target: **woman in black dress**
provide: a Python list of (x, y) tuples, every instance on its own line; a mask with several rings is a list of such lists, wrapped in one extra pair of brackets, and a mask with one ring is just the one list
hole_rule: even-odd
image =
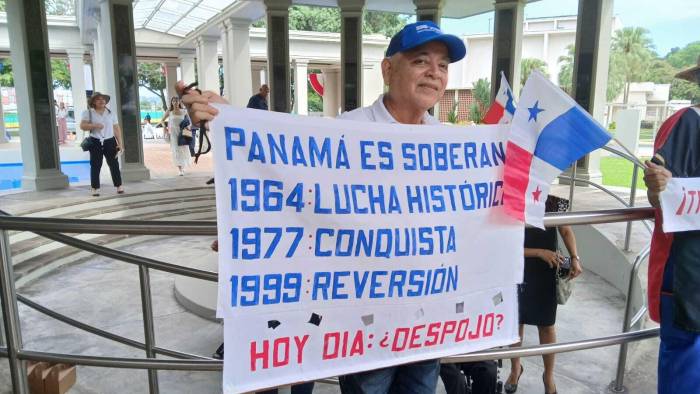
[[(542, 230), (535, 228), (526, 228), (525, 233), (524, 251), (525, 259), (523, 283), (520, 287), (519, 298), (519, 314), (520, 318), (519, 335), (523, 337), (524, 325), (537, 325), (539, 334), (540, 344), (547, 344), (556, 342), (555, 324), (557, 307), (556, 296), (556, 275), (559, 264), (563, 261), (563, 257), (558, 250), (557, 230), (563, 241), (571, 259), (571, 266), (569, 276), (569, 280), (577, 277), (582, 271), (576, 247), (576, 242), (573, 231), (568, 225)], [(556, 386), (554, 382), (554, 354), (543, 355), (544, 368), (543, 381), (545, 388), (545, 393), (556, 393)], [(511, 371), (504, 388), (506, 392), (510, 394), (516, 392), (519, 379), (524, 370), (518, 357), (511, 360)], [(569, 205), (568, 200), (549, 195), (546, 202), (546, 212), (563, 212), (567, 210)], [(521, 346), (520, 342), (512, 346)]]

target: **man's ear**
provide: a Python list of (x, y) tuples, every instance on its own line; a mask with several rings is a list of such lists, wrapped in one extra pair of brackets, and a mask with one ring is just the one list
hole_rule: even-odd
[(393, 70), (393, 66), (390, 59), (389, 58), (385, 58), (382, 60), (381, 67), (384, 84), (388, 86), (389, 84), (391, 74)]

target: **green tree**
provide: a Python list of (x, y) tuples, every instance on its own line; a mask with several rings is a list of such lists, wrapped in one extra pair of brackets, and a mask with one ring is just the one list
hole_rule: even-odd
[[(697, 60), (700, 55), (700, 41), (696, 41), (688, 44), (683, 48), (674, 48), (666, 57), (667, 61), (675, 68), (675, 72), (685, 69), (697, 64)], [(671, 86), (670, 93), (672, 99), (680, 99), (691, 100), (692, 104), (700, 103), (700, 87), (696, 84), (686, 81), (678, 79), (673, 79)]]
[(648, 35), (648, 30), (641, 27), (626, 27), (615, 32), (612, 38), (611, 49), (614, 67), (618, 67), (624, 77), (625, 84), (624, 95), (624, 103), (627, 103), (629, 98), (629, 87), (631, 82), (636, 82), (641, 81), (645, 74), (651, 60), (654, 56), (652, 51), (653, 47), (651, 40)]
[[(71, 89), (70, 74), (67, 61), (64, 59), (51, 59), (51, 68), (53, 80), (53, 87), (55, 88), (62, 87), (66, 89)], [(7, 87), (14, 87), (14, 82), (11, 59), (9, 58), (2, 58), (0, 61), (0, 86)]]
[(472, 93), (474, 100), (470, 106), (469, 119), (475, 123), (481, 123), (482, 120), (490, 103), (490, 93), (491, 89), (489, 79), (481, 78), (474, 83)]
[(547, 64), (542, 60), (534, 58), (525, 58), (521, 60), (521, 88), (523, 87), (527, 79), (532, 72), (536, 70), (541, 72), (545, 77), (549, 77), (547, 70)]
[[(323, 112), (323, 100), (321, 96), (316, 93), (312, 87), (310, 82), (307, 77), (307, 90), (308, 112)], [(321, 69), (310, 69), (309, 71), (310, 75), (312, 73), (317, 74), (321, 73)]]
[(289, 18), (289, 26), (291, 30), (313, 31), (330, 32), (339, 32), (341, 23), (340, 18), (340, 12), (338, 8), (323, 7), (295, 6), (290, 7)]
[[(562, 67), (558, 75), (558, 82), (560, 87), (569, 95), (573, 95), (573, 73), (575, 54), (575, 46), (571, 44), (566, 47), (567, 51), (567, 54), (559, 57), (557, 62), (562, 65)], [(612, 101), (617, 97), (624, 87), (624, 78), (621, 74), (618, 66), (616, 66), (614, 57), (611, 56), (609, 63), (608, 77), (608, 81), (606, 89), (606, 97), (607, 101)]]
[(14, 87), (14, 81), (13, 76), (11, 58), (2, 58), (0, 61), (0, 86), (7, 87)]
[(612, 53), (609, 62), (608, 77), (608, 81), (606, 89), (606, 98), (608, 102), (612, 102), (622, 92), (626, 85), (624, 71), (623, 67), (620, 66), (619, 58), (620, 57)]
[(138, 63), (138, 76), (139, 86), (143, 87), (155, 94), (161, 99), (162, 108), (167, 111), (167, 104), (165, 98), (166, 81), (162, 69), (162, 65), (159, 63)]
[(697, 64), (697, 60), (700, 55), (700, 41), (696, 41), (690, 43), (681, 49), (677, 48), (672, 49), (666, 58), (670, 64), (677, 69), (681, 69), (686, 68), (692, 65)]
[(48, 15), (75, 16), (75, 0), (45, 0), (46, 12)]
[(700, 88), (697, 83), (694, 83), (687, 81), (679, 79), (674, 79), (672, 82), (670, 91), (671, 99), (682, 100), (690, 100), (694, 104), (700, 103)]
[(382, 34), (387, 37), (391, 37), (403, 28), (403, 27), (408, 21), (408, 16), (393, 13), (376, 11), (369, 11), (365, 13), (363, 24), (363, 33), (368, 34)]
[(51, 67), (53, 82), (53, 87), (56, 88), (61, 87), (65, 89), (71, 89), (71, 79), (70, 72), (67, 60), (63, 59), (51, 59)]
[(5, 12), (5, 8), (6, 0), (0, 0), (0, 12)]
[(666, 59), (656, 58), (652, 59), (642, 79), (644, 81), (649, 82), (653, 82), (659, 84), (667, 84), (672, 82), (677, 71)]
[(561, 64), (561, 68), (558, 75), (558, 83), (562, 90), (564, 90), (567, 94), (572, 95), (573, 91), (573, 68), (575, 56), (575, 48), (574, 44), (571, 44), (566, 47), (567, 54), (559, 57), (557, 61)]
[[(291, 30), (326, 32), (332, 32), (339, 33), (341, 28), (340, 10), (338, 8), (318, 7), (294, 5), (290, 7), (289, 18), (289, 25)], [(376, 11), (369, 11), (365, 13), (363, 20), (363, 33), (368, 34), (382, 34), (388, 37), (392, 36), (402, 28), (408, 20), (407, 16), (393, 13)], [(265, 20), (261, 19), (252, 24), (254, 27), (263, 28), (266, 26)]]
[(308, 112), (323, 112), (323, 104), (322, 97), (317, 94), (309, 84), (308, 89)]

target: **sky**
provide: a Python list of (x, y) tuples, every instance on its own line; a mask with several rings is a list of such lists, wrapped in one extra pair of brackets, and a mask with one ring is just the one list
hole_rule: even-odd
[[(622, 27), (643, 27), (649, 30), (656, 51), (660, 56), (664, 56), (674, 47), (682, 47), (691, 42), (700, 40), (700, 0), (614, 0), (614, 15), (619, 18)], [(493, 19), (493, 12), (463, 19), (443, 19), (440, 24), (444, 31), (454, 34), (466, 34), (487, 33), (492, 31)], [(577, 15), (578, 0), (542, 0), (525, 6), (525, 18)]]

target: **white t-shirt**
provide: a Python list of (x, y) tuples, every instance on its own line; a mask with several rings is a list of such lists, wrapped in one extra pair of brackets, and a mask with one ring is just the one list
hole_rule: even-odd
[[(90, 136), (102, 140), (114, 137), (114, 126), (119, 124), (116, 115), (106, 109), (100, 114), (91, 108), (82, 113), (81, 120), (95, 124), (99, 123), (105, 126), (100, 130), (94, 129), (90, 131)], [(92, 120), (90, 120), (90, 111), (92, 114)]]
[[(363, 121), (382, 123), (398, 123), (389, 112), (386, 108), (383, 102), (384, 95), (382, 94), (371, 106), (359, 108), (351, 111), (345, 112), (339, 115), (338, 119), (348, 120)], [(423, 116), (423, 124), (439, 124), (441, 123), (427, 112)]]

